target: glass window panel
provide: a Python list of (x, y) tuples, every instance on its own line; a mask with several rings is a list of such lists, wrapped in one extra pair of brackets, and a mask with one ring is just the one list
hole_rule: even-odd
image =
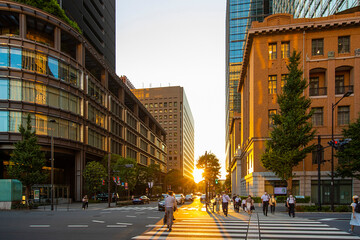
[(56, 78), (59, 78), (59, 71), (58, 60), (54, 58), (50, 57), (48, 57), (48, 73), (51, 77), (52, 76)]
[(23, 115), (22, 113), (22, 123), (20, 123), (24, 126), (22, 127), (26, 127), (27, 125), (27, 120), (28, 114), (30, 114), (31, 122), (32, 130), (33, 132), (35, 128), (36, 130), (35, 121), (35, 115), (33, 114), (28, 113), (24, 113)]
[(36, 114), (36, 134), (43, 135), (48, 135), (48, 117), (44, 115), (42, 115)]
[(18, 68), (21, 69), (22, 67), (22, 54), (21, 49), (15, 48), (11, 48), (10, 51), (10, 66), (14, 68)]
[(75, 141), (79, 141), (80, 137), (79, 132), (79, 125), (75, 123), (71, 122), (69, 124), (69, 131), (70, 139)]
[(47, 103), (47, 96), (46, 85), (38, 84), (35, 85), (36, 93), (36, 103), (38, 104), (42, 104), (46, 105)]
[(63, 110), (64, 110), (68, 111), (69, 109), (69, 101), (68, 96), (70, 95), (66, 92), (62, 91), (60, 91), (60, 102), (61, 106), (60, 104), (61, 107), (59, 107)]
[(0, 99), (8, 99), (9, 97), (9, 80), (5, 78), (0, 78)]
[(10, 112), (10, 127), (9, 131), (12, 132), (19, 132), (19, 127), (21, 124), (22, 117), (21, 112), (12, 112), (14, 111)]
[(34, 88), (34, 84), (33, 82), (25, 81), (23, 83), (23, 95), (24, 99), (22, 100), (29, 102), (34, 102), (34, 97), (35, 93)]
[(74, 113), (78, 114), (78, 97), (75, 96), (71, 94), (69, 94), (69, 110)]
[(78, 73), (77, 69), (76, 69), (72, 67), (68, 68), (70, 69), (70, 83), (74, 85), (74, 86), (78, 86)]
[(59, 78), (64, 81), (67, 82), (68, 82), (69, 74), (68, 75), (69, 69), (68, 65), (60, 61), (59, 62)]
[(5, 47), (0, 47), (0, 67), (8, 67), (9, 65), (9, 48)]
[(45, 74), (47, 73), (46, 69), (47, 71), (47, 56), (43, 54), (37, 53), (36, 56), (35, 60), (36, 72), (41, 74)]
[(19, 80), (14, 79), (10, 79), (10, 99), (12, 100), (16, 100), (21, 101), (22, 99), (22, 82)]
[(69, 137), (69, 125), (68, 121), (59, 119), (59, 137), (68, 139)]
[(0, 111), (0, 132), (7, 132), (9, 128), (9, 112), (7, 111)]
[(49, 106), (57, 108), (59, 108), (59, 90), (55, 88), (50, 87), (49, 89), (48, 87), (48, 100)]
[(35, 59), (35, 53), (33, 52), (28, 51), (24, 50), (23, 52), (22, 59), (22, 65), (23, 69), (29, 70), (30, 71), (34, 71), (36, 70)]

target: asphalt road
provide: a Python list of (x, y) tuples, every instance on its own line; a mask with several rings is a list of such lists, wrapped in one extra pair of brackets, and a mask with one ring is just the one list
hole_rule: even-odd
[(66, 240), (79, 239), (89, 240), (102, 239), (221, 239), (328, 239), (360, 239), (360, 229), (355, 228), (355, 235), (348, 234), (350, 213), (297, 213), (295, 218), (289, 218), (286, 214), (284, 209), (278, 208), (276, 214), (264, 216), (259, 205), (251, 216), (243, 212), (238, 213), (234, 212), (232, 206), (229, 207), (229, 216), (225, 217), (221, 212), (214, 213), (206, 209), (198, 198), (194, 202), (181, 205), (175, 215), (176, 220), (173, 227), (173, 231), (169, 232), (164, 226), (162, 220), (164, 212), (158, 212), (156, 201), (149, 204), (107, 208), (107, 203), (97, 204), (89, 204), (89, 209), (82, 211), (80, 203), (57, 206), (56, 211), (50, 211), (49, 207), (32, 210), (0, 211), (0, 240), (64, 239)]

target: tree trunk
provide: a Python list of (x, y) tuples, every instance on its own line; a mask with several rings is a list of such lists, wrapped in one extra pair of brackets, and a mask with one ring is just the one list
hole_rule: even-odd
[(287, 192), (288, 194), (292, 194), (292, 179), (294, 178), (291, 177), (287, 179)]
[(29, 192), (30, 186), (26, 186), (25, 191), (25, 203), (28, 209), (30, 208), (29, 203)]

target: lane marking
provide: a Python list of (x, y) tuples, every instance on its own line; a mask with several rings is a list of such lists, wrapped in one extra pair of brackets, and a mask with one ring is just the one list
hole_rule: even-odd
[(34, 228), (47, 228), (51, 226), (49, 225), (29, 225), (29, 227)]
[[(201, 237), (207, 236), (216, 237), (222, 237), (226, 239), (226, 238), (233, 237), (246, 237), (246, 234), (240, 234), (238, 233), (234, 234), (220, 233), (216, 233), (194, 232), (177, 232), (176, 235), (180, 235), (186, 237), (194, 237), (192, 236)], [(154, 234), (160, 234), (156, 231), (150, 231), (143, 234), (147, 235)], [(168, 235), (173, 232), (162, 232), (161, 235)]]
[(102, 214), (107, 214), (112, 213), (108, 211), (106, 212), (99, 212)]
[(145, 212), (135, 212), (135, 214), (145, 214)]
[(138, 216), (127, 215), (126, 217), (135, 218)]
[(130, 223), (117, 223), (115, 224), (125, 225), (129, 225), (129, 226), (134, 224)]
[[(261, 237), (263, 238), (284, 239), (282, 238), (288, 239), (292, 239), (294, 238), (299, 239), (297, 238), (306, 239), (339, 239), (339, 236), (323, 235), (290, 235), (272, 234), (261, 234)], [(349, 236), (341, 236), (341, 239), (350, 239), (355, 240), (360, 239), (360, 237), (351, 235)]]
[(146, 218), (155, 219), (160, 219), (162, 217), (148, 217)]
[(105, 227), (110, 228), (125, 228), (128, 226), (126, 225), (108, 225)]
[(97, 223), (105, 223), (105, 221), (97, 220), (92, 220), (92, 222)]
[(86, 228), (89, 226), (87, 225), (68, 225), (69, 228)]

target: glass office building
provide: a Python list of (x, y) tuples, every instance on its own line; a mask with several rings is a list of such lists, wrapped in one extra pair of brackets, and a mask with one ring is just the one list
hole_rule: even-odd
[(234, 125), (238, 125), (237, 122), (239, 118), (241, 110), (241, 97), (237, 90), (238, 83), (240, 76), (240, 72), (243, 59), (243, 53), (247, 35), (247, 31), (251, 26), (252, 21), (263, 21), (264, 18), (272, 13), (272, 0), (227, 0), (226, 27), (226, 104), (226, 167), (228, 168), (234, 154), (234, 150), (239, 143), (240, 139), (236, 138), (233, 134), (234, 129), (238, 129), (240, 127), (234, 128)]
[(273, 7), (274, 13), (289, 13), (294, 15), (294, 18), (313, 18), (324, 17), (332, 15), (337, 13), (360, 5), (360, 1), (358, 0), (306, 0), (302, 1), (298, 0), (278, 0), (273, 2)]

